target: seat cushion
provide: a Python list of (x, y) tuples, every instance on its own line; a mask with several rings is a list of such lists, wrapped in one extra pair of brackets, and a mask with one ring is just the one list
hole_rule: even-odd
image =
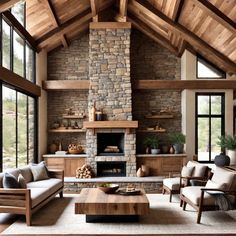
[(163, 179), (163, 185), (167, 187), (171, 190), (179, 190), (180, 186), (180, 178), (178, 177), (174, 178), (169, 178)]
[(51, 195), (50, 193), (50, 189), (46, 188), (33, 188), (29, 189), (31, 190), (31, 196), (32, 204), (32, 208), (36, 206), (40, 203), (46, 199)]
[(231, 171), (220, 167), (216, 167), (216, 169), (215, 169), (212, 177), (212, 181), (213, 181), (218, 184), (225, 184), (225, 190), (230, 190), (231, 186), (233, 186), (233, 182), (235, 175), (235, 173)]
[[(201, 188), (204, 188), (201, 186), (189, 186), (181, 189), (181, 193), (193, 203), (193, 204), (198, 206), (200, 201), (201, 193)], [(215, 199), (212, 196), (205, 192), (204, 196), (204, 200), (203, 205), (211, 206), (213, 205), (214, 207), (215, 203)]]

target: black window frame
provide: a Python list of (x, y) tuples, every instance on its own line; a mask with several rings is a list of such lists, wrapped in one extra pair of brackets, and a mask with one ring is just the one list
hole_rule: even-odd
[[(28, 102), (30, 96), (34, 101), (34, 137), (34, 152), (33, 161), (37, 163), (38, 161), (38, 157), (37, 159), (38, 153), (38, 97), (34, 96), (28, 91), (20, 89), (12, 85), (10, 85), (4, 82), (3, 82), (0, 77), (0, 171), (4, 170), (3, 169), (3, 131), (2, 133), (3, 127), (3, 119), (2, 108), (3, 110), (2, 92), (3, 86), (5, 86), (18, 92), (22, 93), (27, 96), (27, 114), (29, 114), (28, 111)], [(14, 72), (13, 71), (13, 37), (13, 33), (14, 29), (18, 34), (18, 30), (11, 24), (6, 20), (3, 14), (0, 14), (0, 49), (1, 47), (0, 54), (0, 66), (2, 66), (2, 55), (3, 57), (2, 50), (2, 18), (10, 27), (10, 56), (9, 54), (10, 60), (10, 71)], [(32, 77), (33, 75), (33, 81), (27, 80), (30, 82), (34, 84), (36, 84), (36, 52), (30, 44), (24, 37), (23, 39), (19, 33), (19, 37), (21, 37), (24, 42), (24, 46), (23, 44), (24, 49), (23, 54), (24, 56), (23, 61), (24, 65), (23, 72), (23, 76), (27, 81), (26, 74), (26, 45), (32, 50), (33, 54), (32, 68), (33, 72)], [(26, 24), (26, 5), (24, 2), (24, 28)], [(29, 160), (29, 150), (27, 150), (27, 163)], [(17, 141), (16, 144), (16, 159), (18, 150), (17, 145)], [(29, 127), (28, 125), (29, 119), (27, 119), (27, 132)], [(27, 133), (27, 145), (28, 143), (28, 131)], [(17, 165), (18, 167), (18, 160), (16, 160)], [(16, 142), (18, 137), (16, 135)], [(17, 100), (16, 102), (16, 107), (17, 105)]]
[[(209, 160), (207, 161), (200, 161), (198, 162), (205, 163), (214, 163), (213, 159), (212, 161), (211, 158), (211, 138), (210, 140), (211, 134), (211, 118), (221, 118), (221, 136), (225, 135), (225, 93), (223, 92), (196, 92), (195, 95), (195, 154), (198, 155), (198, 117), (207, 118), (209, 118)], [(198, 111), (198, 96), (208, 96), (210, 97), (209, 108), (209, 115), (200, 114), (199, 116)], [(222, 105), (221, 108), (221, 114), (219, 115), (214, 114), (213, 116), (211, 113), (211, 96), (221, 96)]]
[[(203, 79), (226, 79), (226, 72), (219, 68), (217, 66), (210, 62), (202, 56), (199, 54), (197, 54), (196, 57), (197, 57), (196, 64), (196, 78), (200, 80)], [(209, 69), (213, 69), (213, 67), (216, 71), (221, 72), (219, 73), (223, 75), (220, 77), (199, 77), (198, 74), (198, 61), (199, 61), (204, 64), (204, 61), (207, 65), (206, 66), (208, 67), (208, 64), (211, 68)]]

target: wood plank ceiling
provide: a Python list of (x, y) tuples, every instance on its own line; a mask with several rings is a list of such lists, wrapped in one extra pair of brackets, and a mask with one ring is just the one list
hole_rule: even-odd
[[(34, 39), (39, 50), (44, 49), (49, 51), (61, 45), (68, 47), (70, 42), (88, 30), (89, 22), (94, 21), (108, 21), (131, 22), (133, 27), (138, 29), (152, 39), (178, 56), (181, 56), (186, 48), (195, 53), (200, 54), (223, 70), (231, 74), (236, 74), (236, 0), (26, 0), (26, 29)], [(18, 1), (16, 0), (2, 0), (0, 3), (0, 12), (6, 11), (10, 7)]]

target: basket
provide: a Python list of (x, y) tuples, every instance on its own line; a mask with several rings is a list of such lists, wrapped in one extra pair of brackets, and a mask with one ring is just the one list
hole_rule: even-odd
[(68, 148), (68, 152), (71, 154), (79, 154), (83, 152), (83, 149), (81, 145), (77, 144), (69, 144)]

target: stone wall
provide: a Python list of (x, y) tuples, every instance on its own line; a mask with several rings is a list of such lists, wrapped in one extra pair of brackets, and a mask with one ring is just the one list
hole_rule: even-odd
[[(68, 48), (58, 48), (54, 50), (48, 54), (48, 80), (80, 80), (89, 79), (88, 72), (88, 54), (89, 50), (88, 43), (89, 45), (88, 34), (80, 38), (81, 39), (74, 40)], [(77, 111), (84, 112), (88, 118), (88, 91), (49, 91), (48, 94), (48, 129), (52, 127), (53, 122), (58, 121), (62, 124), (68, 122), (68, 120), (62, 119), (62, 115), (66, 113), (66, 109), (70, 108), (70, 107)], [(48, 133), (48, 146), (52, 143), (57, 143), (62, 142), (63, 149), (66, 150), (69, 144), (73, 142), (82, 144), (86, 149), (86, 142), (85, 133)], [(82, 127), (82, 120), (70, 120), (72, 123), (76, 121)]]
[[(90, 85), (88, 103), (90, 108), (96, 101), (96, 108), (101, 109), (106, 114), (107, 120), (132, 120), (132, 93), (130, 77), (130, 28), (120, 29), (96, 29), (90, 28), (89, 47), (89, 67)], [(126, 161), (126, 176), (136, 176), (136, 136), (135, 132), (127, 134), (124, 129), (98, 129), (95, 133), (90, 130), (86, 131), (88, 162), (93, 168), (96, 174), (96, 165), (97, 161)], [(97, 132), (121, 132), (125, 133), (124, 147), (124, 156), (97, 156)]]
[[(145, 129), (148, 127), (153, 127), (158, 124), (168, 132), (164, 133), (137, 133), (137, 153), (145, 153), (145, 148), (142, 141), (148, 136), (158, 136), (159, 139), (162, 145), (169, 144), (168, 139), (168, 134), (181, 131), (181, 92), (177, 90), (137, 90), (133, 92), (133, 101), (132, 105), (133, 115), (133, 119), (139, 121), (139, 129)], [(147, 37), (139, 31), (133, 30), (131, 36), (131, 79), (142, 80), (146, 79), (153, 80), (176, 80), (180, 79), (180, 74), (181, 70), (180, 59), (170, 52)], [(174, 119), (147, 119), (144, 117), (152, 111), (157, 113), (162, 109), (167, 108), (167, 107), (171, 108), (174, 115)]]
[(132, 120), (132, 93), (130, 79), (130, 29), (90, 29), (89, 46), (89, 75), (90, 79), (89, 102), (89, 108), (96, 102), (96, 107), (103, 110), (106, 115), (108, 120)]

